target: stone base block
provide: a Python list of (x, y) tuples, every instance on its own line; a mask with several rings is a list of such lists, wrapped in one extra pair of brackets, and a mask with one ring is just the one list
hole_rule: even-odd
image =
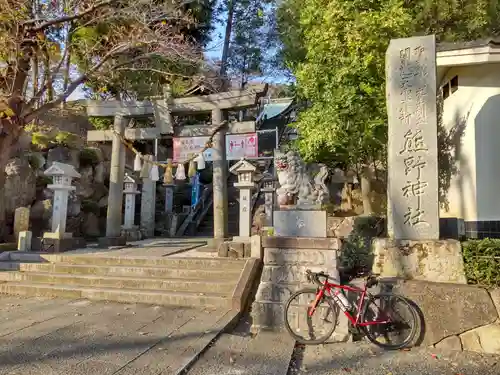
[(253, 235), (251, 238), (251, 256), (252, 258), (256, 258), (263, 259), (264, 253), (263, 254), (262, 240), (261, 236), (257, 235)]
[(228, 257), (235, 258), (249, 258), (251, 254), (251, 244), (248, 242), (235, 242), (233, 239), (233, 242), (226, 243), (228, 247), (227, 251)]
[(65, 232), (67, 233), (53, 232), (46, 232), (43, 234), (43, 238), (46, 239), (70, 239), (74, 236), (73, 235), (72, 233)]
[(131, 241), (131, 242), (135, 241), (139, 241), (143, 239), (142, 233), (139, 229), (138, 226), (137, 228), (132, 228), (128, 229), (122, 228), (121, 233), (121, 237), (125, 237), (126, 241)]
[(285, 210), (281, 211), (275, 211), (273, 214), (273, 220), (275, 236), (282, 237), (302, 237), (325, 238), (327, 237), (327, 215), (326, 211), (316, 211)]
[(98, 243), (100, 247), (108, 247), (121, 246), (125, 246), (127, 242), (126, 238), (123, 236), (119, 236), (121, 237), (102, 237), (98, 239)]
[(402, 240), (382, 239), (378, 238), (373, 241), (372, 247), (374, 256), (373, 272), (381, 274), (382, 277), (391, 277), (430, 281), (437, 282), (466, 284), (467, 282), (465, 275), (461, 245), (459, 241), (453, 240), (434, 240), (422, 241)]

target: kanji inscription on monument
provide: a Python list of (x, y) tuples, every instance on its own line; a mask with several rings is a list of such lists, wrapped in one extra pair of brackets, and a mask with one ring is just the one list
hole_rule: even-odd
[(392, 40), (386, 54), (386, 85), (388, 116), (388, 228), (390, 236), (396, 239), (425, 240), (439, 239), (438, 169), (436, 83), (436, 56), (435, 35)]

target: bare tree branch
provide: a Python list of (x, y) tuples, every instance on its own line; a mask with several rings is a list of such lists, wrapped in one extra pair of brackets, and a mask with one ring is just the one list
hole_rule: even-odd
[(163, 71), (159, 69), (151, 68), (134, 68), (132, 67), (128, 68), (124, 67), (126, 68), (118, 68), (115, 70), (120, 71), (133, 71), (131, 72), (149, 71), (155, 73), (156, 73), (170, 77), (179, 77), (189, 79), (195, 78), (193, 76), (189, 76), (175, 73), (171, 73)]
[[(99, 9), (111, 4), (116, 0), (107, 0), (98, 3), (77, 14), (71, 15), (66, 16), (46, 21), (36, 27), (30, 28), (33, 32), (37, 32), (42, 31), (50, 27), (55, 25), (72, 21), (82, 18), (86, 16)], [(28, 25), (35, 24), (40, 21), (36, 19), (32, 19), (23, 23), (23, 25)]]

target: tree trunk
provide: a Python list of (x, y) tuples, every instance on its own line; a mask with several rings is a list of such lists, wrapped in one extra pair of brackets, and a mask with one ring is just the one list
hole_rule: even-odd
[(7, 164), (10, 157), (12, 144), (13, 136), (9, 134), (2, 133), (0, 136), (0, 196), (0, 243), (5, 241), (8, 234), (6, 224), (5, 199), (6, 199), (4, 190), (5, 186), (6, 179), (5, 170)]
[(371, 188), (372, 172), (370, 166), (363, 166), (361, 176), (361, 191), (363, 206), (364, 215), (372, 215), (373, 211), (371, 199)]
[(232, 32), (232, 28), (234, 12), (234, 0), (228, 0), (228, 15), (225, 32), (221, 62), (220, 74), (224, 80), (224, 89), (226, 90), (228, 89), (227, 66), (228, 68), (229, 49), (231, 36)]

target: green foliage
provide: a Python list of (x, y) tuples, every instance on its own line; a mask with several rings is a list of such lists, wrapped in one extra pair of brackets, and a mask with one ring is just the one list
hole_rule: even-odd
[(228, 61), (229, 72), (238, 77), (241, 85), (245, 84), (251, 75), (260, 75), (262, 71), (263, 55), (262, 47), (263, 37), (264, 15), (261, 0), (240, 0), (235, 3), (234, 10), (232, 36)]
[(415, 1), (393, 0), (284, 0), (277, 12), (278, 24), (283, 47), (281, 52), (284, 64), (296, 75), (299, 95), (313, 104), (302, 112), (296, 125), (301, 135), (297, 146), (305, 158), (326, 163), (333, 167), (340, 165), (355, 168), (362, 164), (385, 159), (387, 139), (387, 121), (385, 97), (385, 53), (391, 39), (433, 33), (437, 33), (437, 41), (452, 41), (473, 39), (491, 35), (500, 30), (500, 2), (464, 0), (419, 0)]
[(27, 156), (28, 162), (31, 168), (32, 169), (36, 171), (42, 167), (41, 162), (41, 158), (34, 154), (28, 154)]
[(371, 270), (373, 263), (373, 257), (371, 243), (374, 237), (380, 236), (382, 231), (383, 225), (382, 219), (371, 216), (361, 216), (355, 218), (352, 232), (347, 238), (343, 240), (340, 261), (341, 269), (344, 274), (354, 274), (357, 272), (364, 270)]
[(470, 240), (462, 243), (462, 248), (464, 260), (465, 271), (468, 283), (489, 286), (500, 286), (500, 239), (484, 239), (482, 240)]
[(95, 202), (91, 200), (82, 200), (81, 206), (81, 210), (86, 213), (93, 213), (97, 215), (99, 215), (100, 211), (99, 205)]
[(34, 132), (31, 134), (32, 138), (31, 143), (38, 148), (42, 150), (47, 149), (50, 145), (52, 141), (52, 139), (48, 134), (40, 132)]
[(92, 166), (92, 167), (96, 166), (99, 162), (99, 156), (95, 150), (96, 149), (89, 148), (85, 148), (83, 149), (82, 149), (79, 155), (80, 166), (83, 167)]
[(88, 119), (89, 121), (96, 130), (107, 130), (111, 128), (113, 124), (113, 118), (111, 117), (89, 117)]
[(36, 186), (39, 187), (45, 188), (47, 185), (52, 183), (52, 178), (44, 175), (38, 175), (36, 178)]
[(62, 146), (71, 147), (75, 147), (79, 139), (77, 135), (70, 132), (64, 131), (60, 131), (55, 135), (54, 142)]

